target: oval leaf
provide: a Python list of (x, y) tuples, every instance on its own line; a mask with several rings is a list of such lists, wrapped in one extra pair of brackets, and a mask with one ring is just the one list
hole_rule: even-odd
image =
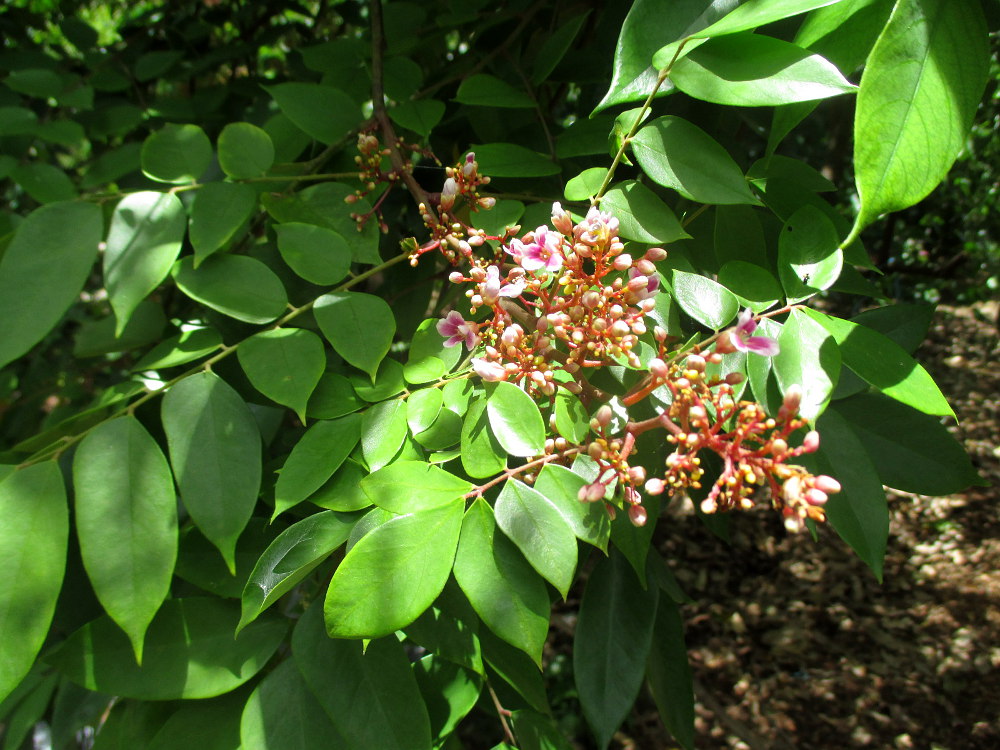
[(391, 308), (382, 298), (368, 294), (353, 292), (336, 292), (317, 298), (313, 309), (316, 319), (324, 335), (334, 348), (347, 362), (370, 375), (373, 381), (379, 364), (389, 350), (397, 326)]
[(264, 331), (242, 342), (237, 349), (237, 355), (241, 366), (256, 389), (275, 402), (292, 408), (304, 424), (306, 407), (312, 393), (325, 369), (326, 359), (323, 343), (315, 333), (304, 329), (286, 328)]
[(739, 312), (739, 301), (730, 291), (720, 284), (706, 277), (674, 269), (673, 276), (674, 298), (683, 310), (696, 321), (713, 330), (719, 330), (733, 320)]
[(670, 208), (648, 188), (638, 182), (630, 180), (618, 184), (607, 191), (601, 202), (601, 208), (617, 217), (620, 223), (619, 233), (623, 238), (649, 244), (660, 243), (669, 243), (689, 236), (683, 229)]
[(833, 285), (839, 277), (843, 266), (843, 255), (839, 246), (839, 238), (836, 228), (827, 216), (814, 206), (806, 205), (794, 212), (784, 224), (779, 239), (778, 266), (779, 275), (790, 305), (800, 302)]
[(263, 263), (250, 257), (230, 255), (217, 255), (207, 259), (195, 270), (193, 258), (189, 256), (181, 259), (173, 268), (172, 275), (178, 287), (189, 297), (227, 316), (252, 324), (263, 324), (274, 320), (286, 310), (288, 303), (286, 292), (279, 278)]
[(320, 226), (295, 222), (275, 226), (279, 251), (287, 264), (302, 278), (312, 283), (320, 285), (332, 285), (343, 279), (349, 272), (352, 259), (350, 246), (347, 241), (339, 232)]
[(362, 116), (359, 105), (349, 96), (337, 88), (313, 83), (291, 82), (263, 87), (273, 98), (284, 115), (303, 131), (324, 144), (333, 144), (343, 139), (362, 122)]
[(190, 239), (195, 252), (194, 258), (196, 267), (206, 258), (235, 239), (242, 228), (246, 226), (257, 206), (257, 193), (251, 186), (237, 183), (219, 182), (211, 182), (202, 186), (195, 197), (191, 207), (190, 222)]
[(490, 428), (502, 447), (510, 455), (524, 457), (539, 455), (544, 450), (545, 432), (542, 416), (536, 403), (527, 393), (513, 384), (499, 381), (487, 402), (487, 410)]
[(147, 137), (143, 144), (141, 152), (141, 163), (144, 174), (155, 181), (176, 184), (194, 182), (207, 170), (212, 158), (212, 148), (210, 140), (201, 128), (192, 124), (177, 125), (169, 124)]
[(221, 169), (230, 177), (236, 179), (257, 177), (265, 174), (271, 167), (275, 158), (275, 149), (270, 137), (263, 129), (249, 123), (241, 122), (228, 124), (222, 129), (218, 139), (218, 157)]
[(780, 351), (772, 360), (772, 365), (782, 392), (786, 393), (792, 385), (801, 386), (803, 395), (799, 411), (802, 417), (811, 421), (816, 419), (824, 410), (837, 383), (841, 367), (841, 355), (834, 339), (820, 324), (798, 309), (794, 309), (778, 336)]
[(419, 461), (399, 461), (381, 469), (364, 478), (361, 482), (361, 488), (371, 499), (374, 504), (384, 509), (397, 514), (411, 513), (457, 502), (473, 488), (471, 484), (435, 466)]

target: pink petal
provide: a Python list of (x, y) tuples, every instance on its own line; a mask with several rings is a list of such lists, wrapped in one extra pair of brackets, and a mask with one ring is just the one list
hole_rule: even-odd
[(750, 337), (745, 340), (745, 345), (741, 346), (734, 341), (737, 348), (743, 351), (750, 351), (763, 356), (775, 356), (779, 353), (780, 349), (778, 342), (772, 338), (766, 337)]

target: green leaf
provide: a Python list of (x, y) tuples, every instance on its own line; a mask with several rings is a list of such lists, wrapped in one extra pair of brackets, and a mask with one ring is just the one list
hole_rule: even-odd
[(937, 385), (927, 371), (891, 339), (868, 327), (807, 309), (808, 314), (834, 336), (840, 350), (843, 363), (865, 381), (892, 398), (927, 414), (942, 416), (955, 416), (953, 411)]
[(535, 570), (555, 586), (565, 599), (572, 583), (577, 561), (577, 547), (575, 535), (563, 515), (549, 499), (538, 491), (514, 479), (508, 479), (495, 502), (495, 522), (518, 547)]
[(340, 233), (325, 227), (294, 222), (275, 226), (278, 248), (285, 262), (302, 278), (312, 283), (326, 286), (334, 284), (343, 279), (349, 272), (352, 259), (350, 246), (347, 241)]
[(398, 399), (379, 403), (367, 410), (362, 416), (361, 441), (363, 456), (371, 471), (376, 471), (390, 462), (399, 451), (407, 435), (406, 402)]
[(355, 640), (330, 639), (324, 629), (322, 608), (314, 605), (302, 616), (293, 633), (292, 650), (295, 662), (331, 721), (346, 741), (340, 747), (369, 748), (383, 750), (425, 750), (431, 747), (429, 718), (403, 645), (394, 637), (376, 639), (365, 645)]
[(340, 511), (353, 511), (371, 507), (371, 501), (359, 487), (360, 480), (367, 475), (367, 471), (354, 461), (349, 459), (344, 462), (339, 470), (318, 490), (308, 498), (311, 503), (320, 507)]
[(174, 194), (151, 191), (146, 191), (128, 195), (119, 202), (113, 213), (107, 239), (103, 262), (105, 284), (117, 320), (116, 335), (120, 335), (138, 304), (167, 277), (181, 250), (187, 223), (183, 205)]
[(178, 747), (196, 745), (202, 750), (236, 750), (240, 745), (240, 732), (241, 716), (248, 698), (248, 691), (244, 689), (234, 691), (215, 699), (185, 703), (169, 717), (149, 743), (144, 750), (171, 750)]
[(778, 273), (790, 305), (798, 303), (833, 285), (840, 276), (843, 265), (843, 255), (839, 246), (839, 236), (833, 223), (818, 209), (810, 205), (805, 205), (788, 218), (781, 230), (778, 253)]
[(315, 419), (331, 419), (349, 414), (362, 409), (364, 405), (356, 396), (350, 380), (342, 375), (325, 371), (321, 376), (319, 381), (310, 398), (307, 408), (307, 417)]
[(606, 553), (611, 527), (610, 517), (603, 503), (582, 503), (578, 498), (579, 489), (590, 482), (566, 467), (548, 463), (538, 475), (534, 488), (546, 498), (562, 516), (577, 538), (595, 546)]
[(239, 616), (238, 603), (211, 598), (189, 598), (166, 600), (146, 633), (144, 664), (140, 667), (136, 665), (132, 648), (127, 638), (106, 615), (85, 625), (68, 637), (47, 660), (72, 681), (90, 690), (141, 700), (166, 700), (210, 698), (230, 691), (247, 681), (262, 669), (286, 636), (287, 619), (265, 616), (245, 628), (235, 640), (233, 635)]
[(788, 42), (754, 33), (747, 32), (711, 39), (675, 65), (671, 77), (676, 87), (691, 97), (718, 104), (740, 106), (770, 106), (822, 99), (858, 90), (828, 60)]
[(696, 321), (713, 330), (719, 330), (732, 321), (739, 312), (739, 301), (734, 294), (717, 282), (700, 275), (674, 269), (673, 276), (674, 299), (684, 311)]
[(899, 0), (869, 57), (860, 84), (854, 127), (854, 167), (861, 206), (851, 238), (881, 214), (911, 206), (925, 197), (945, 176), (965, 142), (967, 134), (988, 77), (989, 57), (987, 27), (978, 3), (957, 3), (946, 0)]
[(285, 659), (257, 685), (243, 709), (240, 726), (241, 747), (257, 750), (328, 750), (332, 746), (347, 747), (347, 743), (339, 734), (292, 659)]
[(590, 432), (589, 415), (579, 398), (565, 390), (561, 389), (556, 393), (555, 404), (556, 428), (560, 435), (573, 443), (582, 443), (588, 436)]
[(475, 706), (481, 693), (483, 682), (481, 678), (473, 672), (432, 653), (425, 656), (413, 664), (413, 672), (429, 713), (432, 737), (445, 738), (454, 730), (456, 726)]
[(250, 517), (256, 502), (261, 480), (261, 443), (256, 421), (238, 393), (213, 373), (203, 372), (180, 381), (167, 391), (162, 404), (162, 420), (168, 443), (171, 463), (184, 505), (203, 534), (218, 547), (231, 572), (234, 568), (235, 543)]
[(589, 10), (559, 25), (554, 31), (541, 45), (532, 63), (531, 82), (536, 86), (542, 84), (549, 76), (566, 54), (590, 13)]
[(804, 464), (816, 474), (823, 473), (834, 477), (841, 483), (841, 492), (831, 495), (824, 507), (831, 525), (843, 539), (873, 571), (878, 580), (882, 581), (883, 563), (889, 528), (889, 512), (885, 494), (875, 463), (879, 458), (861, 442), (846, 419), (834, 407), (822, 414), (817, 423), (822, 439), (819, 452), (802, 458)]
[(0, 136), (21, 135), (31, 135), (34, 131), (39, 118), (34, 111), (23, 107), (5, 106), (0, 108)]
[(167, 322), (162, 306), (150, 299), (146, 299), (141, 301), (132, 314), (131, 318), (119, 335), (115, 335), (116, 321), (114, 315), (109, 315), (99, 320), (82, 322), (74, 339), (73, 355), (80, 358), (95, 357), (110, 353), (123, 352), (147, 346), (159, 340)]
[(545, 155), (516, 144), (508, 143), (479, 144), (473, 147), (481, 173), (496, 177), (540, 177), (559, 174), (562, 168)]
[(498, 382), (487, 400), (487, 411), (490, 428), (505, 451), (512, 456), (526, 457), (539, 455), (544, 451), (545, 429), (539, 408), (528, 394), (515, 385), (507, 382)]
[(642, 184), (633, 180), (627, 180), (614, 186), (607, 191), (601, 202), (601, 209), (611, 213), (619, 219), (621, 237), (648, 244), (672, 242), (689, 237), (680, 224), (671, 209), (653, 192)]
[(302, 423), (306, 421), (305, 412), (310, 397), (325, 369), (326, 357), (321, 339), (314, 333), (308, 330), (295, 328), (280, 328), (261, 332), (241, 343), (236, 351), (241, 366), (255, 388), (270, 399), (294, 410)]
[(597, 739), (598, 747), (605, 748), (634, 703), (642, 684), (651, 643), (659, 590), (655, 585), (644, 588), (621, 553), (613, 552), (610, 558), (601, 560), (590, 575), (581, 601), (573, 645), (573, 673), (583, 712)]
[(767, 310), (780, 300), (784, 293), (780, 284), (771, 272), (758, 265), (742, 261), (730, 261), (720, 268), (718, 274), (718, 282), (735, 294), (744, 305), (757, 314)]
[(355, 394), (365, 401), (372, 403), (383, 401), (399, 394), (406, 390), (406, 382), (403, 376), (404, 368), (396, 359), (383, 359), (379, 365), (373, 382), (369, 377), (365, 377), (358, 373), (350, 373), (348, 380)]
[(318, 298), (313, 306), (314, 314), (321, 330), (336, 352), (350, 364), (369, 374), (374, 382), (378, 365), (388, 352), (396, 330), (396, 324), (391, 307), (381, 298), (373, 295), (355, 292), (334, 292)]
[(302, 580), (346, 541), (357, 517), (343, 515), (333, 511), (324, 511), (310, 516), (294, 524), (280, 534), (269, 546), (257, 562), (247, 581), (241, 597), (241, 618), (236, 630), (237, 634), (270, 606)]
[(685, 750), (695, 750), (695, 713), (693, 683), (683, 632), (683, 622), (677, 605), (667, 597), (660, 596), (657, 603), (656, 616), (647, 665), (647, 676), (650, 689), (664, 725)]
[(535, 106), (531, 97), (520, 89), (514, 87), (497, 77), (487, 74), (475, 74), (465, 78), (459, 87), (454, 100), (469, 105), (508, 108), (531, 109)]
[(413, 336), (403, 373), (406, 382), (417, 384), (438, 379), (457, 364), (463, 353), (461, 346), (445, 347), (443, 338), (436, 330), (437, 319), (428, 319), (421, 322)]
[(714, 10), (712, 14), (717, 20), (699, 23), (700, 29), (685, 31), (683, 37), (678, 34), (677, 41), (662, 47), (653, 56), (653, 65), (659, 69), (666, 67), (676, 57), (680, 58), (684, 52), (689, 53), (707, 39), (747, 31), (786, 18), (838, 2), (838, 0), (750, 0), (735, 7), (731, 3)]
[(308, 429), (292, 450), (279, 474), (275, 489), (275, 510), (272, 518), (303, 501), (319, 489), (338, 469), (360, 440), (362, 417), (357, 414), (351, 414), (335, 419), (318, 422)]
[[(434, 606), (427, 610), (416, 620), (405, 628), (406, 638), (440, 657), (482, 675), (484, 671), (480, 643), (477, 635), (479, 621), (467, 600), (461, 599), (464, 595), (454, 582), (449, 581), (439, 601), (444, 610)], [(451, 606), (460, 611), (450, 612)]]
[[(13, 710), (8, 713), (5, 706), (0, 703), (0, 716), (3, 716), (4, 726), (4, 750), (14, 750), (24, 746), (24, 742), (38, 722), (46, 719), (47, 710), (59, 679), (58, 674), (50, 674), (34, 685), (35, 673), (30, 675), (10, 697)], [(30, 687), (22, 699), (17, 693)]]
[(479, 398), (471, 402), (462, 424), (461, 438), (461, 459), (464, 470), (473, 478), (484, 478), (493, 476), (506, 468), (507, 455), (491, 428), (486, 398)]
[(909, 304), (903, 303), (867, 310), (852, 318), (852, 322), (871, 328), (890, 338), (907, 353), (912, 355), (924, 341), (934, 313), (934, 306), (929, 304)]
[(36, 209), (21, 222), (0, 260), (0, 317), (4, 322), (4, 332), (0, 340), (0, 368), (24, 354), (51, 330), (78, 296), (94, 263), (103, 231), (102, 214), (99, 205), (83, 203), (54, 203)]
[(212, 158), (212, 148), (211, 143), (204, 131), (195, 124), (169, 124), (144, 139), (141, 152), (141, 166), (144, 174), (152, 180), (174, 184), (196, 182), (208, 168)]
[(677, 190), (681, 195), (696, 202), (715, 204), (761, 204), (752, 192), (740, 168), (721, 145), (701, 129), (680, 117), (668, 116), (658, 118), (641, 129), (631, 140), (633, 153), (646, 174), (658, 184)]
[(231, 572), (213, 544), (193, 525), (186, 525), (181, 528), (177, 563), (174, 573), (180, 578), (207, 592), (223, 598), (240, 598), (252, 570), (269, 545), (287, 527), (281, 522), (268, 524), (267, 519), (255, 516), (250, 519), (237, 542), (235, 554), (235, 572)]
[(516, 547), (502, 532), (498, 534), (493, 509), (480, 497), (469, 507), (462, 525), (461, 536), (454, 564), (455, 579), (480, 618), (498, 636), (527, 654), (539, 667), (548, 629), (550, 604), (545, 584)]
[(134, 372), (163, 369), (181, 365), (201, 358), (217, 350), (223, 344), (221, 335), (213, 328), (200, 328), (186, 331), (162, 341), (142, 357), (132, 368)]
[(834, 339), (822, 326), (799, 309), (794, 309), (783, 326), (777, 340), (780, 347), (780, 353), (772, 358), (772, 365), (782, 392), (786, 394), (792, 385), (800, 386), (803, 394), (799, 412), (803, 418), (813, 421), (823, 412), (837, 383), (841, 366), (841, 355)]
[(220, 166), (227, 176), (236, 179), (254, 178), (266, 174), (275, 161), (275, 149), (270, 137), (263, 129), (249, 123), (240, 122), (227, 124), (219, 134), (217, 146)]
[(574, 750), (554, 718), (528, 709), (522, 709), (511, 712), (511, 721), (518, 740), (518, 747), (522, 750)]
[(361, 480), (361, 488), (371, 499), (374, 504), (396, 514), (413, 513), (458, 502), (472, 489), (472, 484), (435, 466), (419, 461), (400, 461), (384, 467)]
[(44, 99), (54, 98), (63, 90), (63, 83), (61, 77), (55, 71), (42, 68), (25, 68), (18, 70), (12, 70), (2, 83), (7, 87), (12, 90), (25, 95)]
[(437, 100), (424, 99), (403, 101), (387, 111), (393, 122), (426, 138), (443, 117), (446, 110), (445, 104)]
[(454, 503), (395, 517), (366, 534), (350, 550), (335, 572), (326, 596), (324, 609), (327, 632), (334, 638), (377, 638), (388, 635), (410, 623), (428, 608), (444, 587), (451, 570), (462, 524), (463, 503)]
[(564, 197), (570, 201), (582, 201), (591, 199), (599, 192), (608, 170), (603, 167), (593, 167), (585, 170), (576, 176), (567, 181), (564, 191)]
[(75, 453), (73, 464), (76, 528), (84, 565), (95, 592), (105, 610), (130, 638), (138, 664), (142, 663), (143, 641), (147, 628), (168, 593), (177, 555), (177, 508), (172, 475), (166, 460), (156, 442), (134, 416), (126, 416), (102, 424), (86, 435)]
[(38, 202), (45, 204), (72, 200), (77, 197), (77, 191), (69, 177), (64, 171), (53, 165), (36, 163), (16, 166), (11, 173), (11, 179), (19, 185), (32, 198)]
[(263, 324), (274, 320), (286, 311), (288, 303), (286, 292), (279, 278), (261, 261), (246, 256), (216, 255), (206, 259), (196, 270), (191, 256), (184, 257), (175, 264), (171, 273), (178, 287), (189, 297), (227, 316), (252, 324)]
[(859, 394), (834, 403), (836, 411), (848, 422), (868, 453), (883, 484), (902, 491), (938, 496), (959, 492), (972, 485), (983, 485), (983, 480), (976, 471), (962, 445), (955, 440), (937, 418), (923, 413), (880, 394)]
[(194, 261), (196, 268), (209, 256), (233, 241), (247, 224), (257, 207), (257, 192), (248, 185), (224, 182), (211, 182), (202, 186), (195, 196), (190, 215), (190, 240), (194, 250)]
[(65, 489), (61, 472), (56, 462), (48, 461), (10, 472), (0, 480), (0, 557), (4, 562), (4, 574), (0, 581), (0, 676), (0, 701), (13, 691), (29, 671), (47, 635), (63, 579), (69, 526)]
[(345, 139), (363, 120), (359, 105), (340, 89), (315, 83), (291, 82), (263, 87), (273, 98), (282, 112), (298, 127), (313, 138), (325, 144), (330, 145)]

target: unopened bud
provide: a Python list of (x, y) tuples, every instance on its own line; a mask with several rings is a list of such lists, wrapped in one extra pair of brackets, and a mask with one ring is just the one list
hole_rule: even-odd
[(695, 354), (687, 356), (686, 367), (699, 373), (704, 372), (706, 365), (706, 360), (702, 356)]
[(451, 283), (463, 283), (465, 280), (465, 276), (460, 272), (457, 271), (450, 273), (448, 278)]
[(826, 475), (820, 475), (815, 477), (813, 483), (814, 487), (829, 494), (835, 494), (841, 492), (841, 484), (835, 479)]
[(614, 259), (613, 264), (614, 270), (623, 271), (630, 267), (633, 261), (631, 255), (624, 253), (619, 255)]
[(826, 493), (816, 488), (810, 488), (804, 494), (805, 498), (808, 503), (813, 506), (822, 506), (827, 502), (828, 498)]
[(798, 411), (802, 398), (802, 388), (796, 384), (792, 384), (785, 393), (782, 408), (785, 411), (791, 416), (795, 415)]
[(634, 265), (639, 273), (645, 276), (650, 276), (656, 272), (656, 266), (649, 260), (642, 258)]
[(635, 526), (640, 527), (644, 526), (647, 520), (647, 510), (641, 505), (630, 505), (628, 512), (630, 521)]
[(478, 266), (475, 266), (470, 269), (469, 275), (475, 282), (480, 283), (486, 280), (487, 276), (486, 271), (482, 268)]
[(629, 468), (628, 475), (630, 480), (635, 484), (640, 484), (644, 482), (646, 478), (646, 471), (644, 467), (640, 466), (634, 466)]
[(652, 496), (660, 495), (665, 491), (666, 486), (663, 480), (659, 478), (652, 478), (647, 480), (644, 486), (646, 493)]
[(806, 452), (814, 452), (819, 448), (820, 442), (820, 437), (818, 431), (812, 430), (805, 435), (802, 446)]
[(601, 427), (607, 427), (610, 423), (613, 417), (613, 412), (610, 406), (606, 405), (602, 405), (595, 414), (595, 418)]
[(644, 256), (644, 259), (655, 262), (664, 260), (667, 256), (667, 251), (662, 248), (656, 247), (652, 247), (647, 250)]
[(584, 306), (590, 309), (594, 309), (600, 305), (603, 298), (601, 294), (594, 290), (590, 290), (582, 294), (581, 301)]
[(647, 288), (648, 282), (648, 278), (643, 275), (638, 275), (629, 280), (627, 287), (631, 292), (636, 293)]
[(726, 383), (732, 386), (737, 385), (741, 383), (745, 380), (745, 374), (738, 372), (733, 372), (726, 375), (725, 380)]
[(733, 334), (729, 331), (724, 331), (716, 341), (715, 352), (719, 354), (727, 354), (737, 351), (737, 347), (733, 344), (732, 339)]

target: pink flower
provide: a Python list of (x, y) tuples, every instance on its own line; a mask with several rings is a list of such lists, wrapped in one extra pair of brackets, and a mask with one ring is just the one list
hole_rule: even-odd
[(486, 280), (479, 285), (479, 292), (484, 304), (491, 305), (496, 302), (499, 297), (515, 298), (521, 295), (525, 287), (524, 279), (519, 279), (513, 283), (501, 285), (499, 267), (491, 265), (486, 270)]
[(446, 339), (444, 346), (449, 347), (456, 346), (464, 341), (468, 349), (472, 350), (479, 342), (480, 338), (478, 334), (479, 325), (474, 322), (465, 321), (461, 313), (452, 310), (445, 319), (439, 320), (436, 326), (437, 330)]
[(541, 226), (535, 230), (531, 243), (526, 244), (516, 238), (511, 240), (509, 246), (504, 248), (507, 253), (512, 255), (526, 271), (533, 271), (544, 270), (552, 272), (558, 271), (563, 266), (563, 258), (561, 248), (562, 236), (554, 232), (547, 231), (547, 227)]
[[(648, 277), (647, 285), (633, 292), (637, 300), (642, 300), (653, 296), (658, 290), (660, 284), (659, 277), (652, 275)], [(629, 269), (628, 275), (630, 280), (635, 278), (641, 275), (637, 268), (633, 267)]]
[[(757, 327), (757, 322), (753, 318), (753, 312), (749, 309), (745, 309), (738, 317), (736, 326), (723, 334), (723, 338), (728, 338), (728, 342), (734, 351), (753, 352), (765, 356), (776, 356), (779, 352), (779, 346), (777, 341), (768, 337), (752, 335)], [(720, 345), (724, 341), (720, 339)]]
[(475, 358), (471, 360), (472, 368), (483, 380), (493, 382), (504, 380), (507, 375), (506, 371), (503, 366), (497, 363), (489, 361), (483, 358)]
[(600, 211), (596, 206), (591, 206), (584, 220), (577, 227), (580, 241), (589, 246), (596, 246), (600, 244), (605, 244), (617, 237), (619, 222), (612, 214)]

